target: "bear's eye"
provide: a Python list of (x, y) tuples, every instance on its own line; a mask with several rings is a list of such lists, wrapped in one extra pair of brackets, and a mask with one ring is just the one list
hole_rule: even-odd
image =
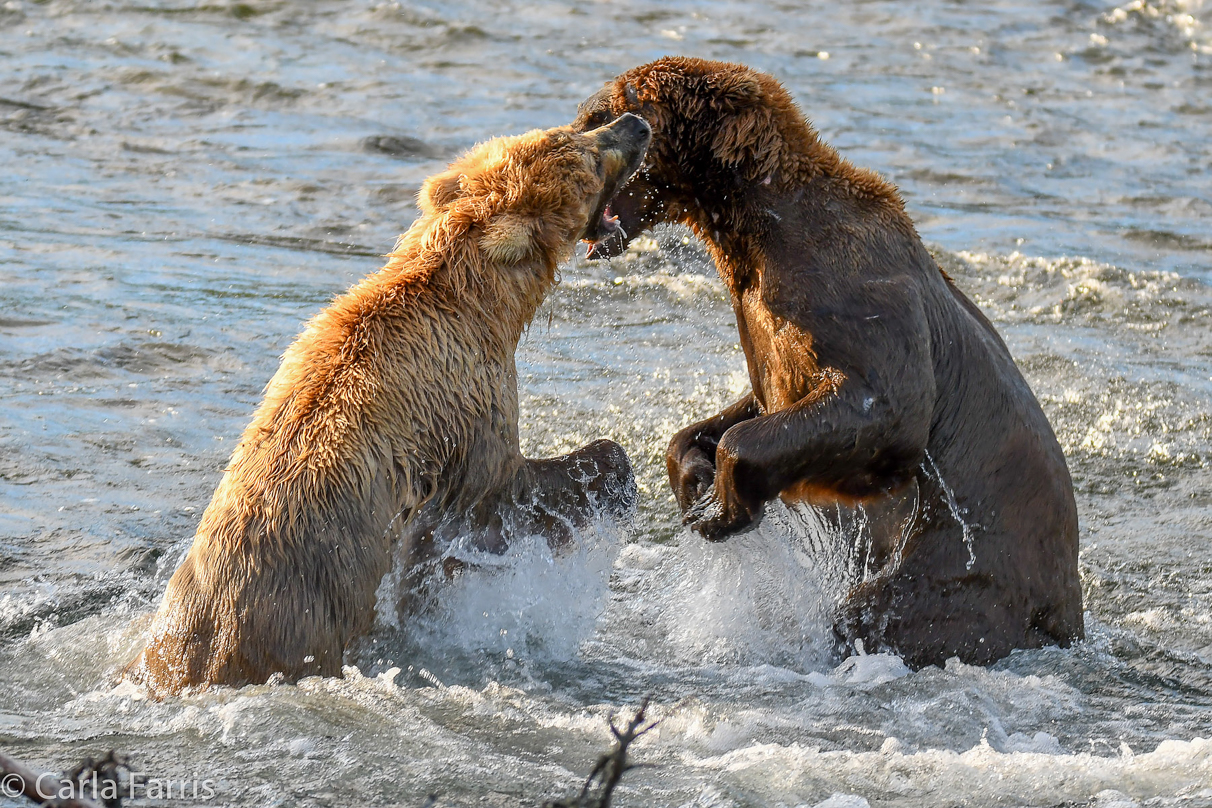
[(604, 110), (600, 109), (593, 112), (586, 118), (586, 125), (590, 128), (595, 129), (609, 122), (609, 113)]

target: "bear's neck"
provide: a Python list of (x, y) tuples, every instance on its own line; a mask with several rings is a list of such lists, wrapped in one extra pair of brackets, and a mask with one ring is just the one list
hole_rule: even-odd
[(700, 174), (683, 187), (674, 219), (690, 227), (708, 248), (725, 283), (735, 295), (749, 283), (749, 274), (767, 258), (770, 244), (807, 253), (815, 240), (828, 233), (842, 234), (848, 228), (878, 218), (909, 234), (916, 234), (895, 187), (874, 172), (853, 166), (822, 140), (802, 117), (789, 115), (778, 121), (766, 143), (770, 153), (760, 156), (750, 155), (729, 164), (713, 157), (710, 143), (698, 144)]
[(437, 300), (442, 308), (458, 310), (458, 318), (469, 324), (473, 322), (489, 353), (512, 356), (522, 335), (555, 282), (557, 262), (552, 258), (541, 258), (525, 265), (493, 266), (482, 254), (466, 234), (445, 232), (430, 222), (421, 220), (401, 238), (380, 280), (388, 297), (396, 301), (423, 294)]
[[(512, 356), (523, 334), (530, 324), (554, 282), (554, 264), (549, 271), (546, 267), (534, 267), (535, 277), (551, 277), (551, 282), (537, 282), (526, 287), (509, 286), (496, 290), (495, 300), (485, 301), (484, 312), (486, 323), (492, 327), (500, 340), (501, 349)], [(531, 272), (530, 267), (523, 270), (518, 267), (518, 272)]]
[(554, 258), (543, 257), (522, 263), (505, 266), (495, 266), (488, 263), (465, 286), (465, 296), (469, 309), (481, 320), (486, 331), (490, 333), (497, 348), (511, 358), (522, 336), (555, 283), (557, 263)]

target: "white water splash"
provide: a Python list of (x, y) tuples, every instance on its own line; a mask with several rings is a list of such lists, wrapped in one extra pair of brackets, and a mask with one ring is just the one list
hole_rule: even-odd
[(616, 566), (615, 598), (601, 631), (627, 657), (656, 659), (668, 664), (774, 664), (807, 671), (827, 667), (834, 654), (833, 621), (837, 604), (849, 588), (849, 544), (812, 508), (789, 509), (777, 502), (771, 503), (759, 528), (719, 543), (708, 543), (695, 534), (683, 533), (678, 545), (634, 544), (625, 548)]
[[(500, 555), (460, 546), (451, 550), (467, 566), (449, 580), (440, 581), (430, 589), (419, 614), (408, 622), (408, 635), (432, 651), (499, 654), (511, 658), (537, 657), (557, 661), (575, 658), (581, 643), (593, 636), (595, 623), (606, 606), (612, 565), (621, 545), (622, 530), (615, 524), (605, 520), (578, 533), (572, 547), (553, 552), (542, 537), (530, 536), (514, 541), (508, 551)], [(387, 577), (385, 585), (398, 585), (398, 578)], [(381, 619), (389, 624), (386, 613)]]

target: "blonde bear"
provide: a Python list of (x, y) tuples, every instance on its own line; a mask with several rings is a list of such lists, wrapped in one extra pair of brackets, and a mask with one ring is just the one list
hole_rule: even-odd
[(422, 215), (402, 237), (383, 269), (365, 278), (315, 317), (286, 352), (199, 525), (191, 550), (171, 578), (144, 650), (127, 671), (157, 695), (213, 685), (239, 685), (339, 673), (348, 642), (372, 629), (377, 589), (398, 556), (411, 568), (432, 554), (434, 531), (471, 531), (489, 548), (503, 546), (515, 531), (540, 532), (556, 544), (601, 512), (624, 514), (634, 506), (635, 487), (626, 453), (615, 442), (599, 440), (563, 457), (532, 461), (520, 455), (515, 349), (578, 238), (601, 238), (617, 226), (605, 206), (641, 164), (651, 133), (643, 119), (629, 115), (585, 134), (566, 127), (493, 140), (477, 147), (424, 185), (418, 197)]

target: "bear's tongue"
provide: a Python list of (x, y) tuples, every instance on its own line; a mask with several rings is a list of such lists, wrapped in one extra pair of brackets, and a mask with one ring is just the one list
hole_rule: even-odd
[(601, 221), (598, 228), (598, 238), (593, 240), (587, 240), (589, 245), (586, 257), (590, 259), (597, 258), (604, 248), (603, 243), (614, 238), (621, 233), (618, 215), (614, 213), (608, 202), (603, 211)]
[(614, 213), (610, 204), (608, 203), (603, 210), (602, 219), (602, 223), (600, 230), (603, 235), (613, 235), (619, 228), (619, 217)]

